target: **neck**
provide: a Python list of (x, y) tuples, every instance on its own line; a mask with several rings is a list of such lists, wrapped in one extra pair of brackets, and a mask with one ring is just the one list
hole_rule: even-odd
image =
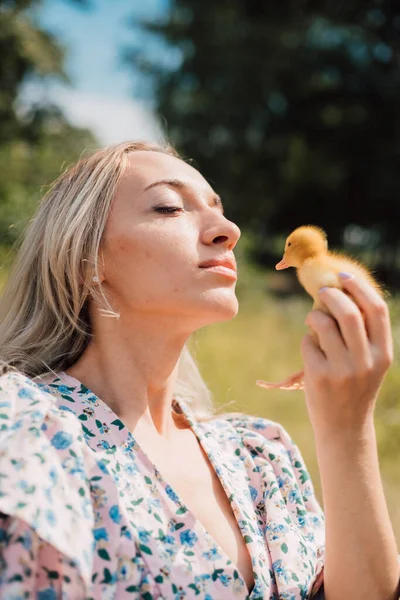
[(312, 261), (317, 259), (321, 259), (324, 255), (324, 254), (320, 252), (316, 252), (314, 253), (309, 255), (305, 258), (300, 266), (301, 267), (308, 264)]
[(94, 336), (78, 361), (65, 371), (83, 383), (110, 406), (132, 432), (139, 423), (141, 428), (150, 428), (151, 432), (169, 438), (176, 428), (172, 410), (173, 393), (177, 377), (179, 359), (185, 344), (191, 332), (180, 330), (175, 315), (173, 320), (164, 316), (142, 314), (118, 319), (94, 316), (93, 323)]

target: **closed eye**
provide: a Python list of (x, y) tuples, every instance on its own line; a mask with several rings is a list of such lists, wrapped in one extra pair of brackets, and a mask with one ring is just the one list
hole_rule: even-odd
[(156, 206), (158, 207), (154, 207), (154, 210), (158, 212), (171, 213), (179, 211), (183, 211), (183, 208), (179, 207), (171, 206)]

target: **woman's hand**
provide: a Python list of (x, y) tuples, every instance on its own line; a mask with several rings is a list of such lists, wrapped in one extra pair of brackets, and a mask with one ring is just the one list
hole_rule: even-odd
[(327, 306), (333, 317), (319, 310), (313, 310), (307, 315), (306, 323), (316, 334), (318, 342), (310, 334), (304, 337), (302, 343), (302, 354), (304, 362), (304, 384), (307, 406), (314, 433), (319, 434), (349, 431), (355, 433), (373, 420), (373, 413), (378, 392), (384, 377), (393, 359), (393, 347), (388, 307), (386, 303), (367, 282), (352, 277), (343, 280), (343, 287), (352, 297), (354, 301), (339, 289), (333, 288), (324, 288), (320, 293), (321, 301)]

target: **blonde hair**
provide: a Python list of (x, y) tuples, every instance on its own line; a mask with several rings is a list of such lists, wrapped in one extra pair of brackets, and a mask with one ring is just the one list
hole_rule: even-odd
[[(98, 251), (112, 201), (131, 153), (145, 150), (165, 153), (183, 160), (173, 147), (137, 141), (106, 147), (79, 161), (60, 175), (43, 198), (34, 216), (23, 235), (0, 301), (0, 358), (3, 370), (16, 369), (31, 378), (42, 376), (55, 370), (62, 371), (74, 364), (83, 352), (92, 335), (88, 309), (89, 295), (103, 300), (106, 308), (101, 310), (105, 316), (119, 317), (107, 300), (100, 283), (93, 287), (93, 275), (98, 275)], [(216, 413), (212, 396), (186, 343), (179, 359), (177, 381), (174, 395), (188, 401), (197, 419), (206, 421)]]

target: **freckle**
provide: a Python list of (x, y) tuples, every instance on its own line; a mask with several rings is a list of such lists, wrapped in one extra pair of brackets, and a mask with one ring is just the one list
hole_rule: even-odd
[(124, 249), (126, 245), (123, 239), (119, 238), (118, 237), (117, 244), (118, 248), (120, 249)]

